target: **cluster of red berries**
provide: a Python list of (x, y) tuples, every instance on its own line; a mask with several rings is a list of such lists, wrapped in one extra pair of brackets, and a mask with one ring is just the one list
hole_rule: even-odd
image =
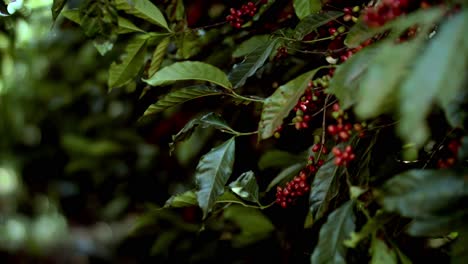
[(334, 153), (335, 158), (334, 163), (338, 166), (348, 166), (349, 162), (350, 162), (356, 158), (356, 156), (354, 153), (351, 145), (347, 145), (344, 150), (341, 150), (339, 147), (335, 146), (332, 150), (333, 155)]
[(444, 158), (440, 158), (437, 163), (437, 167), (440, 168), (447, 168), (451, 167), (455, 164), (459, 149), (461, 145), (460, 141), (456, 139), (453, 139), (447, 144), (446, 149), (446, 154)]
[(347, 7), (343, 8), (344, 16), (343, 15), (343, 20), (346, 22), (351, 21), (356, 22), (360, 13), (361, 8), (359, 6), (356, 6), (352, 7)]
[[(315, 162), (315, 158), (312, 156), (310, 156), (308, 162), (308, 164), (306, 168), (310, 173), (316, 173), (320, 167), (324, 164), (324, 160), (322, 159), (317, 160), (317, 162)], [(322, 151), (323, 154), (325, 154), (329, 151), (324, 147), (326, 146), (323, 146)], [(320, 144), (317, 144), (312, 147), (312, 151), (314, 151), (314, 147), (317, 145), (319, 146), (318, 148), (320, 149)], [(319, 150), (318, 151), (315, 152), (318, 152)]]
[(324, 89), (328, 88), (329, 81), (331, 77), (328, 75), (322, 77), (309, 82), (307, 87), (304, 93), (298, 101), (296, 105), (293, 109), (297, 115), (291, 120), (294, 124), (297, 130), (304, 129), (309, 127), (309, 123), (313, 116), (317, 111), (323, 107), (324, 95)]
[(364, 17), (363, 18), (365, 23), (370, 27), (379, 27), (401, 15), (407, 12), (408, 6), (409, 8), (410, 1), (406, 0), (383, 0), (379, 5), (372, 7), (367, 8), (364, 13)]
[(241, 28), (241, 27), (244, 22), (244, 18), (247, 17), (252, 17), (256, 14), (257, 10), (257, 9), (256, 5), (252, 2), (248, 2), (247, 4), (242, 5), (240, 9), (231, 8), (230, 10), (230, 14), (226, 17), (226, 19), (233, 27), (237, 28)]
[(280, 186), (277, 187), (276, 198), (276, 203), (280, 205), (281, 207), (286, 208), (291, 204), (295, 202), (297, 198), (302, 196), (306, 194), (310, 190), (310, 186), (307, 182), (307, 176), (305, 172), (301, 171), (298, 176), (294, 177), (293, 180), (289, 181), (283, 188)]

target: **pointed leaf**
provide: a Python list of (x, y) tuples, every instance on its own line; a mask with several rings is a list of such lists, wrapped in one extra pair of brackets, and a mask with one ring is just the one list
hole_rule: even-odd
[[(334, 159), (329, 159), (329, 161), (319, 168), (315, 176), (311, 185), (311, 190), (309, 198), (310, 209), (310, 213), (314, 216), (314, 220), (318, 220), (319, 218), (323, 217), (327, 210), (330, 202), (336, 195), (339, 189), (336, 183), (336, 177), (338, 177), (338, 167), (334, 163)], [(333, 155), (332, 152), (329, 157)]]
[(398, 264), (396, 252), (390, 248), (386, 245), (385, 241), (379, 239), (375, 237), (374, 237), (372, 241), (371, 248), (371, 252), (372, 256), (370, 264)]
[(321, 10), (322, 4), (320, 0), (293, 0), (293, 6), (296, 14), (299, 19), (301, 20), (308, 16), (317, 12)]
[(125, 54), (123, 59), (120, 64), (113, 62), (110, 67), (109, 74), (108, 85), (109, 89), (117, 88), (126, 84), (134, 78), (138, 73), (143, 65), (145, 56), (146, 45), (148, 37), (144, 35), (143, 36), (139, 36), (130, 41), (125, 50)]
[(346, 248), (343, 243), (345, 239), (349, 236), (349, 234), (355, 230), (355, 216), (353, 212), (354, 202), (352, 201), (348, 201), (329, 215), (327, 221), (320, 230), (318, 244), (314, 250), (311, 259), (311, 263), (318, 264), (328, 263), (341, 264), (346, 264)]
[(53, 20), (57, 20), (56, 19), (60, 13), (67, 2), (67, 0), (54, 0), (51, 8)]
[(259, 187), (258, 185), (254, 174), (253, 171), (248, 171), (243, 173), (239, 176), (237, 180), (229, 184), (231, 191), (243, 199), (251, 202), (258, 203), (259, 199), (258, 195), (259, 191)]
[(221, 90), (203, 85), (196, 85), (183, 88), (173, 90), (161, 98), (154, 104), (150, 105), (148, 109), (145, 111), (144, 115), (150, 115), (158, 113), (163, 111), (169, 108), (186, 102), (195, 99), (208, 96), (218, 95), (223, 94)]
[(468, 29), (468, 12), (464, 11), (449, 19), (441, 26), (440, 30), (431, 40), (428, 46), (414, 66), (414, 70), (401, 88), (400, 107), (401, 121), (399, 125), (399, 131), (401, 136), (408, 142), (414, 143), (418, 147), (422, 146), (430, 134), (426, 119), (432, 108), (433, 101), (440, 97), (440, 102), (446, 106), (455, 98), (460, 95), (459, 91), (463, 89), (461, 86), (464, 80), (465, 76), (458, 73), (458, 70), (465, 71), (467, 66), (466, 58), (468, 54), (468, 42), (463, 35)]
[(233, 53), (232, 56), (237, 58), (238, 57), (246, 56), (247, 55), (251, 53), (260, 47), (265, 45), (270, 39), (270, 35), (255, 35), (240, 44)]
[(158, 72), (151, 78), (144, 81), (153, 86), (166, 85), (170, 84), (176, 81), (187, 80), (199, 80), (211, 82), (221, 86), (228, 89), (232, 88), (232, 85), (228, 79), (225, 73), (216, 67), (206, 63), (194, 61), (186, 61), (184, 62), (177, 62), (169, 66), (163, 68)]
[(259, 135), (261, 139), (265, 139), (271, 137), (279, 126), (283, 123), (283, 119), (286, 117), (296, 104), (300, 97), (304, 92), (307, 87), (308, 82), (310, 81), (321, 68), (317, 68), (317, 69), (307, 72), (299, 76), (287, 83), (281, 86), (269, 97), (265, 100), (259, 125)]
[(172, 136), (173, 143), (170, 143), (171, 148), (171, 152), (173, 151), (173, 147), (175, 143), (183, 141), (189, 138), (198, 126), (205, 128), (211, 127), (223, 131), (233, 131), (220, 115), (211, 112), (206, 114), (200, 118), (195, 118), (185, 125), (184, 128), (180, 130), (177, 134)]
[(164, 206), (165, 207), (171, 207), (175, 208), (186, 207), (194, 206), (198, 205), (197, 201), (197, 197), (195, 191), (191, 190), (182, 193), (171, 196), (166, 202)]
[(224, 187), (231, 175), (234, 162), (235, 146), (235, 137), (232, 137), (231, 139), (213, 149), (202, 157), (199, 162), (196, 171), (196, 183), (198, 187), (197, 196), (198, 203), (203, 212), (205, 219), (215, 203), (216, 199), (224, 193)]
[(325, 12), (316, 14), (312, 14), (302, 19), (296, 27), (294, 31), (294, 37), (299, 40), (301, 40), (307, 35), (311, 33), (318, 28), (326, 24), (331, 21), (335, 20), (344, 14), (342, 12), (332, 11)]
[(65, 10), (62, 12), (61, 13), (64, 17), (78, 24), (81, 24), (80, 11), (77, 9), (68, 9), (70, 10)]
[(263, 154), (259, 161), (258, 165), (259, 169), (263, 170), (267, 168), (282, 168), (296, 164), (300, 162), (307, 162), (308, 157), (308, 153), (302, 154), (294, 154), (284, 151), (277, 150), (273, 150), (267, 152)]
[(145, 33), (145, 31), (136, 26), (134, 23), (129, 20), (119, 16), (118, 19), (118, 26), (119, 26), (118, 30), (118, 34), (123, 34), (136, 32)]
[(148, 75), (150, 78), (159, 70), (167, 51), (167, 49), (170, 43), (170, 38), (166, 37), (159, 43), (153, 53), (149, 70), (148, 71)]
[(306, 162), (301, 162), (303, 163), (297, 163), (290, 166), (281, 171), (275, 178), (271, 181), (266, 190), (267, 192), (271, 190), (272, 188), (296, 175), (306, 166)]
[(248, 54), (244, 60), (240, 63), (234, 65), (229, 75), (229, 80), (234, 86), (234, 88), (238, 88), (244, 85), (247, 79), (256, 73), (257, 70), (264, 65), (264, 64), (269, 57), (278, 42), (278, 38), (274, 40), (270, 40), (260, 46), (252, 52)]
[(146, 20), (154, 24), (164, 27), (165, 29), (169, 30), (168, 25), (163, 15), (159, 9), (152, 3), (148, 0), (115, 0), (116, 8), (119, 10), (125, 11), (127, 13)]

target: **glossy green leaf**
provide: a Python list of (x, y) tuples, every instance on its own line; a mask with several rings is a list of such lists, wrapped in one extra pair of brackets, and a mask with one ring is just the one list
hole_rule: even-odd
[(271, 38), (270, 35), (256, 35), (252, 37), (241, 43), (232, 54), (233, 57), (240, 57), (245, 56), (251, 53), (260, 47), (265, 45), (265, 44), (269, 42), (270, 38)]
[(310, 15), (316, 13), (321, 10), (322, 4), (323, 3), (319, 0), (293, 0), (293, 6), (296, 14), (299, 19), (301, 20)]
[(306, 166), (306, 162), (300, 162), (302, 163), (297, 163), (290, 166), (281, 171), (270, 183), (267, 187), (266, 191), (268, 192), (269, 191), (276, 186), (281, 183), (295, 176)]
[(196, 183), (198, 187), (197, 196), (197, 200), (200, 207), (203, 211), (204, 217), (205, 218), (212, 208), (215, 203), (216, 199), (224, 193), (224, 188), (232, 172), (234, 162), (235, 146), (235, 136), (222, 144), (212, 149), (200, 159), (196, 169)]
[(328, 162), (321, 166), (315, 175), (311, 185), (311, 191), (309, 197), (310, 212), (314, 217), (314, 221), (324, 216), (327, 210), (331, 200), (336, 196), (339, 189), (338, 187), (336, 178), (339, 177), (338, 167), (334, 163), (332, 152), (329, 156)]
[(166, 202), (164, 206), (165, 207), (170, 207), (177, 208), (184, 207), (197, 206), (198, 204), (197, 199), (196, 192), (192, 190), (171, 196)]
[(377, 238), (378, 237), (374, 237), (372, 241), (371, 248), (371, 253), (372, 257), (370, 263), (373, 264), (398, 264), (397, 256), (395, 251), (388, 247), (386, 243), (382, 240)]
[(263, 170), (267, 168), (282, 168), (296, 164), (302, 162), (307, 162), (308, 157), (308, 153), (302, 154), (293, 154), (285, 151), (277, 150), (272, 150), (264, 153), (261, 157), (258, 164), (259, 169)]
[(120, 34), (132, 33), (136, 32), (145, 33), (145, 31), (138, 27), (132, 22), (129, 20), (119, 16), (118, 19), (118, 25), (119, 27), (117, 32)]
[(191, 86), (173, 90), (161, 98), (155, 103), (149, 106), (143, 115), (150, 115), (158, 113), (163, 111), (169, 108), (197, 98), (222, 94), (221, 90), (203, 85), (194, 85), (196, 86)]
[(270, 40), (265, 43), (247, 55), (243, 61), (239, 63), (234, 65), (228, 77), (234, 88), (238, 88), (243, 86), (248, 78), (255, 74), (259, 68), (263, 66), (276, 46), (279, 40), (275, 39), (276, 40)]
[(247, 201), (258, 203), (259, 201), (259, 187), (256, 180), (255, 175), (252, 171), (248, 171), (243, 173), (233, 182), (229, 184), (231, 191), (243, 199)]
[(193, 61), (187, 61), (183, 62), (177, 62), (169, 66), (163, 68), (159, 71), (151, 78), (144, 81), (153, 86), (167, 85), (172, 83), (176, 81), (187, 80), (196, 80), (207, 81), (218, 85), (228, 89), (232, 89), (232, 85), (228, 79), (225, 73), (218, 68), (209, 64), (201, 62)]
[(259, 125), (259, 133), (260, 139), (265, 139), (271, 137), (279, 126), (282, 125), (284, 119), (293, 108), (307, 87), (308, 83), (321, 68), (317, 68), (317, 69), (307, 72), (301, 75), (281, 86), (269, 97), (265, 100)]
[(360, 82), (360, 86), (358, 90), (357, 103), (355, 111), (358, 116), (363, 119), (367, 119), (375, 117), (394, 109), (394, 105), (398, 99), (398, 86), (403, 79), (411, 72), (411, 66), (417, 56), (423, 47), (421, 41), (414, 40), (398, 44), (387, 42), (379, 46), (379, 52), (372, 59), (369, 63), (372, 65), (367, 71)]
[(231, 132), (233, 131), (221, 116), (215, 113), (211, 112), (206, 114), (199, 118), (194, 118), (183, 127), (177, 134), (172, 136), (173, 143), (170, 143), (171, 148), (171, 152), (173, 151), (173, 147), (175, 143), (183, 141), (189, 138), (198, 126), (205, 128), (211, 127), (222, 131), (226, 131)]
[(170, 43), (170, 38), (166, 37), (159, 43), (153, 53), (151, 60), (150, 68), (148, 70), (148, 75), (150, 78), (159, 70), (167, 51), (167, 49)]
[(114, 62), (111, 65), (109, 71), (108, 85), (109, 89), (120, 87), (126, 84), (132, 80), (138, 73), (143, 65), (145, 56), (146, 49), (146, 45), (148, 37), (144, 35), (143, 36), (139, 36), (131, 40), (125, 49), (125, 53), (121, 63), (118, 64)]
[(331, 21), (335, 20), (344, 14), (342, 12), (332, 11), (328, 11), (322, 13), (312, 14), (306, 17), (299, 22), (294, 31), (294, 38), (301, 40), (307, 35), (311, 33), (318, 28), (326, 24)]
[(330, 81), (328, 90), (327, 92), (335, 95), (339, 99), (341, 108), (346, 109), (356, 103), (356, 95), (358, 91), (360, 82), (367, 71), (372, 64), (372, 59), (377, 55), (379, 50), (375, 46), (365, 48), (337, 67), (333, 77)]
[(354, 205), (354, 201), (347, 201), (347, 202), (330, 214), (326, 222), (320, 230), (318, 244), (315, 248), (311, 257), (311, 263), (318, 264), (330, 263), (339, 264), (346, 264), (346, 248), (343, 243), (345, 239), (349, 236), (349, 234), (355, 230), (355, 216), (353, 212)]
[(225, 209), (224, 214), (224, 218), (233, 222), (240, 228), (240, 233), (234, 235), (232, 242), (234, 247), (244, 247), (258, 241), (266, 238), (274, 231), (274, 227), (270, 220), (258, 209), (250, 208), (239, 205), (232, 205)]
[(443, 10), (439, 8), (434, 8), (425, 10), (421, 9), (410, 14), (404, 16), (400, 16), (394, 20), (390, 21), (382, 26), (378, 27), (368, 27), (365, 22), (361, 20), (354, 25), (350, 30), (346, 37), (345, 41), (345, 45), (351, 48), (355, 48), (365, 41), (371, 38), (376, 35), (391, 31), (392, 35), (390, 36), (398, 36), (402, 34), (408, 28), (417, 24), (421, 26), (424, 25), (429, 25), (433, 23), (443, 15)]
[(161, 12), (151, 1), (147, 0), (115, 0), (116, 8), (123, 11), (127, 13), (146, 20), (154, 24), (161, 26), (166, 29), (169, 30), (168, 24), (167, 24), (166, 20)]
[(410, 142), (419, 147), (423, 145), (431, 133), (426, 122), (426, 118), (432, 109), (433, 103), (437, 98), (442, 105), (446, 107), (450, 107), (450, 103), (460, 95), (460, 91), (467, 87), (461, 87), (464, 80), (465, 76), (458, 72), (467, 70), (468, 42), (464, 36), (468, 29), (468, 12), (465, 11), (455, 16), (442, 25), (439, 31), (431, 40), (428, 46), (414, 65), (414, 70), (409, 77), (401, 87), (400, 106), (401, 121), (398, 126), (400, 134), (406, 142)]
[(58, 16), (64, 7), (67, 2), (67, 0), (54, 0), (51, 8), (53, 20), (55, 20)]
[(82, 24), (81, 23), (80, 13), (78, 9), (68, 9), (70, 10), (65, 10), (60, 13), (66, 18), (78, 24)]

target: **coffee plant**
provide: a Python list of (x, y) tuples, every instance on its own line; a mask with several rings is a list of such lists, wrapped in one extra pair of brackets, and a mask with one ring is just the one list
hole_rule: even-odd
[[(155, 0), (54, 0), (50, 8), (55, 30), (79, 30), (83, 41), (93, 46), (99, 54), (86, 64), (78, 57), (67, 65), (67, 71), (86, 71), (74, 84), (88, 81), (107, 89), (109, 98), (120, 98), (133, 108), (119, 126), (111, 121), (102, 124), (106, 130), (88, 130), (87, 136), (101, 135), (102, 140), (90, 142), (84, 150), (76, 149), (85, 139), (72, 134), (61, 140), (68, 156), (78, 161), (85, 152), (88, 158), (66, 168), (72, 171), (106, 160), (138, 160), (141, 155), (137, 146), (157, 145), (160, 153), (151, 157), (165, 172), (151, 177), (166, 177), (160, 188), (149, 195), (163, 195), (164, 202), (143, 199), (133, 202), (140, 205), (127, 210), (137, 216), (125, 243), (146, 240), (139, 252), (156, 261), (172, 263), (195, 263), (220, 260), (230, 263), (265, 261), (276, 263), (426, 263), (468, 263), (468, 136), (467, 132), (468, 116), (468, 3), (462, 0), (389, 0), (371, 1), (305, 0), (211, 1)], [(31, 8), (19, 1), (7, 1), (1, 9), (7, 36), (15, 41), (15, 21), (27, 19)], [(115, 136), (129, 127), (135, 127), (145, 140)], [(0, 94), (9, 87), (4, 62)], [(109, 172), (104, 183), (111, 184), (115, 173)], [(149, 173), (130, 167), (133, 174)], [(2, 53), (14, 47), (2, 45)], [(105, 137), (119, 140), (117, 145)], [(87, 70), (80, 66), (94, 65)]]

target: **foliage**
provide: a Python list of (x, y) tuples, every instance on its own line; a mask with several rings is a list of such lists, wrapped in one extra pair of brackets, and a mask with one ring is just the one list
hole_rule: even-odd
[[(271, 0), (251, 1), (114, 0), (48, 1), (30, 0), (1, 2), (0, 39), (1, 66), (0, 77), (0, 249), (15, 261), (45, 261), (49, 257), (66, 263), (62, 252), (73, 252), (113, 263), (131, 258), (137, 262), (206, 263), (221, 259), (231, 264), (270, 260), (274, 263), (417, 263), (429, 260), (444, 263), (465, 263), (468, 259), (467, 248), (467, 119), (468, 21), (468, 7), (465, 1), (359, 1)], [(80, 234), (93, 243), (89, 252), (80, 247)]]

